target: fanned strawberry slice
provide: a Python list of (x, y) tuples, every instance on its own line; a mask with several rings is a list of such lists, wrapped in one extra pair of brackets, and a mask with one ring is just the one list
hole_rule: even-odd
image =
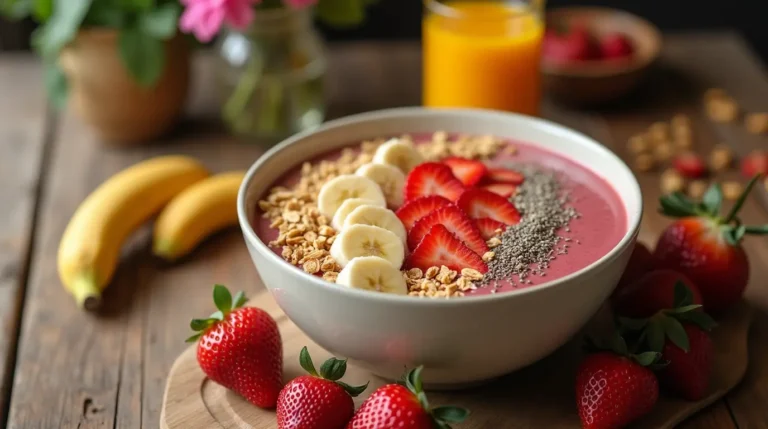
[(462, 182), (466, 186), (472, 186), (478, 183), (486, 175), (487, 167), (482, 162), (458, 157), (450, 157), (442, 160), (442, 163), (450, 167), (454, 176)]
[(505, 231), (507, 226), (503, 223), (490, 218), (480, 218), (473, 221), (485, 240), (488, 240), (493, 237), (497, 235), (496, 231), (498, 230)]
[(482, 189), (488, 190), (505, 198), (509, 198), (515, 194), (517, 190), (517, 185), (504, 183), (495, 183), (482, 186)]
[(503, 223), (507, 225), (513, 225), (519, 223), (521, 217), (518, 211), (512, 203), (505, 198), (485, 189), (467, 189), (460, 197), (457, 204), (469, 217), (475, 219), (487, 217)]
[(439, 195), (451, 201), (456, 201), (465, 188), (462, 184), (453, 174), (450, 168), (446, 165), (432, 162), (423, 163), (414, 168), (408, 175), (405, 182), (404, 197), (405, 201), (410, 201), (420, 197), (432, 195)]
[(506, 183), (510, 184), (519, 185), (523, 183), (525, 179), (524, 175), (517, 171), (509, 169), (499, 168), (490, 168), (485, 177), (485, 181), (496, 183)]
[(431, 267), (444, 265), (453, 270), (460, 271), (464, 268), (471, 268), (483, 273), (488, 272), (488, 267), (479, 256), (453, 235), (445, 226), (438, 224), (433, 226), (406, 261), (406, 267), (426, 270)]
[(485, 254), (489, 249), (480, 232), (470, 219), (456, 206), (452, 204), (441, 208), (429, 214), (418, 221), (416, 223), (408, 234), (408, 244), (411, 251), (415, 248), (434, 225), (439, 224), (443, 225), (469, 248), (479, 255)]
[(451, 202), (445, 198), (438, 195), (432, 195), (414, 199), (405, 204), (396, 211), (396, 214), (404, 225), (407, 231), (410, 231), (414, 224), (419, 220), (430, 213), (442, 207), (452, 204)]

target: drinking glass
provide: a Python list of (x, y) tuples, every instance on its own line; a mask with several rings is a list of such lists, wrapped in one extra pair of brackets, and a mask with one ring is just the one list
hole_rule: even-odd
[(541, 77), (540, 70), (541, 48), (544, 31), (543, 10), (544, 0), (424, 0), (426, 10), (423, 22), (423, 104), (428, 107), (466, 107), (483, 108), (516, 112), (534, 116), (538, 115), (541, 96)]

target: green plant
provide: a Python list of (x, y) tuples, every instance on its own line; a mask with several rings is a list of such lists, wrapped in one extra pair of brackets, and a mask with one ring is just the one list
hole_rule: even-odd
[(66, 79), (58, 64), (58, 57), (62, 49), (75, 38), (79, 29), (85, 27), (113, 28), (119, 31), (118, 44), (120, 56), (127, 70), (140, 85), (150, 87), (155, 84), (162, 74), (165, 65), (164, 42), (176, 34), (178, 19), (182, 8), (177, 0), (0, 0), (0, 13), (12, 19), (30, 18), (40, 24), (32, 37), (32, 46), (42, 57), (46, 66), (45, 81), (52, 103), (61, 107), (66, 99), (68, 88)]

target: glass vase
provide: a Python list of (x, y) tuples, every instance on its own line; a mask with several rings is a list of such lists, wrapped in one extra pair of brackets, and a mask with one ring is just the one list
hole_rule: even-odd
[(325, 113), (324, 96), (324, 79), (327, 67), (327, 57), (321, 37), (313, 25), (311, 8), (297, 9), (280, 8), (256, 11), (255, 19), (248, 31), (227, 30), (217, 42), (218, 63), (218, 81), (221, 98), (221, 112), (223, 121), (233, 134), (262, 142), (273, 143), (292, 134), (317, 126), (323, 122)]

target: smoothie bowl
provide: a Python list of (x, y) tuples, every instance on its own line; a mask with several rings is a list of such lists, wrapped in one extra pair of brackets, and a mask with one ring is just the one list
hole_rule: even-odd
[(347, 358), (385, 378), (397, 379), (406, 367), (425, 365), (424, 381), (434, 387), (450, 387), (491, 379), (535, 362), (561, 346), (585, 324), (615, 287), (634, 246), (642, 211), (640, 189), (632, 173), (620, 159), (591, 138), (552, 123), (519, 115), (481, 110), (400, 108), (356, 115), (328, 123), (313, 131), (295, 135), (268, 152), (251, 167), (239, 192), (238, 212), (247, 247), (262, 279), (288, 317), (314, 341), (333, 354)]

